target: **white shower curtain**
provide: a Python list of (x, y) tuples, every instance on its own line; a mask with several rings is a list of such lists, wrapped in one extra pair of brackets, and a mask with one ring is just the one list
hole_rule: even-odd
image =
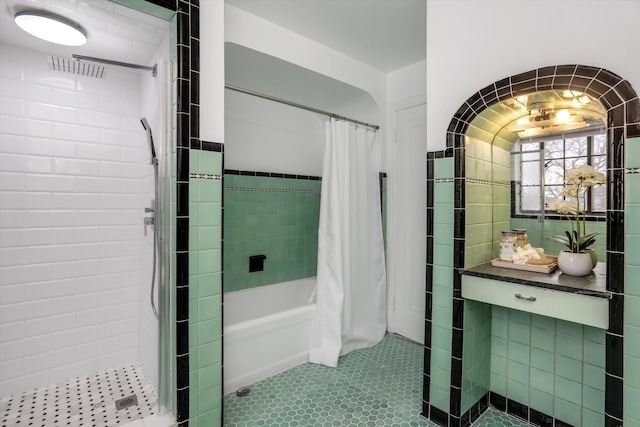
[(317, 306), (311, 335), (310, 362), (335, 367), (338, 363), (338, 357), (355, 349), (371, 346), (382, 340), (386, 331), (386, 278), (381, 213), (379, 180), (380, 158), (376, 132), (371, 129), (333, 119), (325, 125), (327, 137), (323, 167), (318, 245), (317, 293)]

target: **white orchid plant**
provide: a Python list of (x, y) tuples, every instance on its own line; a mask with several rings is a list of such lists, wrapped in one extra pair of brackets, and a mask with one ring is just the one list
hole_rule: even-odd
[[(564, 199), (554, 201), (546, 204), (548, 208), (556, 211), (564, 215), (570, 220), (572, 231), (565, 231), (566, 236), (558, 235), (553, 235), (550, 239), (560, 242), (569, 248), (570, 252), (577, 253), (581, 252), (586, 249), (595, 242), (595, 236), (599, 233), (594, 233), (586, 234), (586, 212), (585, 214), (586, 201), (585, 197), (589, 188), (594, 186), (601, 185), (606, 183), (606, 176), (589, 165), (584, 165), (566, 172), (565, 186), (560, 194)], [(567, 198), (576, 200), (567, 200)]]

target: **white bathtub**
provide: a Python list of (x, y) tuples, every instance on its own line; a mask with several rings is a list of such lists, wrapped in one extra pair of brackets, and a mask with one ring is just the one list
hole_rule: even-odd
[(240, 387), (247, 386), (298, 365), (308, 360), (311, 324), (315, 310), (315, 302), (312, 302), (316, 281), (314, 277), (238, 291), (224, 294), (223, 342), (224, 346), (224, 395), (234, 392)]

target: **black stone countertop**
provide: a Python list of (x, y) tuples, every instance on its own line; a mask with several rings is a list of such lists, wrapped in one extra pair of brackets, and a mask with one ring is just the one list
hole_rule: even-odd
[(558, 269), (550, 273), (540, 273), (493, 266), (490, 261), (476, 266), (461, 270), (461, 274), (507, 282), (539, 287), (579, 294), (606, 298), (610, 298), (610, 292), (606, 290), (606, 263), (599, 262), (590, 274), (584, 277), (577, 277), (564, 274)]

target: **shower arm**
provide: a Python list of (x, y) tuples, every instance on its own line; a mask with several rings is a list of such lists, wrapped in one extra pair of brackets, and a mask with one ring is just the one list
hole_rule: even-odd
[(76, 54), (72, 54), (72, 58), (79, 60), (94, 62), (123, 67), (145, 70), (152, 72), (153, 77), (156, 77), (157, 73), (157, 63), (152, 66), (146, 66), (142, 65), (123, 62), (100, 58)]

